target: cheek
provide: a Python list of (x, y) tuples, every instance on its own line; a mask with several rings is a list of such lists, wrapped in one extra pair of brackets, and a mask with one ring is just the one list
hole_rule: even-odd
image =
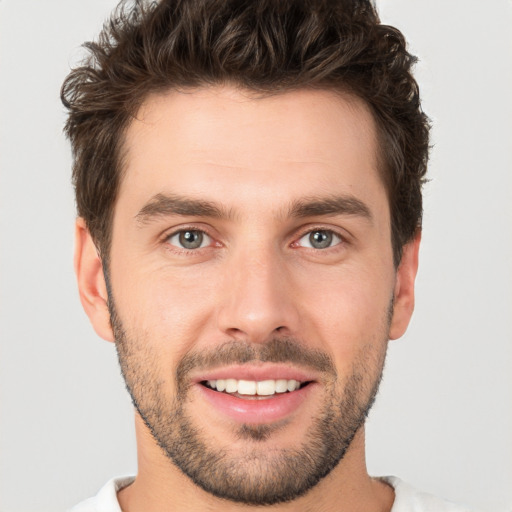
[(176, 273), (162, 268), (124, 274), (131, 276), (124, 283), (119, 279), (117, 285), (113, 282), (116, 304), (120, 315), (127, 329), (135, 335), (142, 336), (153, 346), (157, 346), (163, 355), (175, 357), (186, 352), (197, 340), (199, 331), (205, 327), (211, 312), (212, 282), (200, 272), (176, 275)]
[(301, 286), (302, 310), (311, 322), (311, 331), (320, 334), (323, 343), (340, 362), (351, 361), (356, 353), (364, 346), (387, 342), (389, 311), (393, 288), (392, 276), (384, 280), (382, 274), (377, 278), (371, 273), (345, 269), (315, 281), (313, 287), (310, 281), (304, 280)]

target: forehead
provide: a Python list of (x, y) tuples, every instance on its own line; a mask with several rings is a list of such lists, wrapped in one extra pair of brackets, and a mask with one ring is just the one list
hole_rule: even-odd
[(294, 195), (325, 195), (340, 187), (344, 193), (364, 192), (365, 188), (383, 187), (377, 168), (377, 148), (375, 122), (367, 106), (358, 98), (324, 90), (302, 90), (258, 98), (249, 92), (231, 87), (212, 87), (182, 92), (172, 92), (149, 96), (126, 131), (125, 143), (125, 167), (118, 200), (125, 198), (140, 203), (158, 193), (176, 193), (202, 197), (209, 194), (215, 201), (240, 200), (256, 190), (267, 191), (260, 196), (268, 199), (268, 207), (274, 201), (294, 199)]

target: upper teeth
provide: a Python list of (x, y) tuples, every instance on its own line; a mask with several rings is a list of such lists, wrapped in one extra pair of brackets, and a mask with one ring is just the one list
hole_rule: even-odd
[(244, 395), (272, 395), (276, 393), (284, 393), (288, 391), (293, 391), (299, 389), (301, 382), (292, 379), (290, 380), (282, 379), (274, 380), (254, 381), (230, 379), (219, 379), (215, 380), (208, 380), (207, 382), (208, 386), (219, 391), (224, 391), (230, 393), (236, 393)]

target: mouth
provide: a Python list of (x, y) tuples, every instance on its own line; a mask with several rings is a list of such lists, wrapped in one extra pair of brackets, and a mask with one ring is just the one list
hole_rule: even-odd
[(305, 403), (314, 403), (319, 397), (322, 387), (316, 376), (304, 371), (284, 365), (250, 366), (240, 365), (213, 371), (195, 380), (195, 389), (206, 405), (205, 414), (210, 415), (212, 421), (229, 419), (237, 424), (269, 424), (288, 419), (300, 415)]
[(311, 383), (311, 381), (300, 381), (293, 379), (278, 379), (254, 380), (247, 380), (231, 378), (225, 379), (208, 380), (200, 382), (202, 385), (212, 390), (239, 398), (244, 399), (266, 399), (279, 395), (291, 393), (303, 388)]

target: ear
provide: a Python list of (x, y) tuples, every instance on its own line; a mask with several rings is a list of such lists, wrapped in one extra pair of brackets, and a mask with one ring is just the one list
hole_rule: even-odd
[(91, 323), (97, 334), (102, 338), (108, 341), (114, 341), (114, 338), (110, 322), (110, 316), (107, 304), (108, 297), (103, 270), (102, 262), (99, 256), (95, 245), (83, 218), (78, 218), (76, 222), (75, 231), (75, 248), (74, 265), (77, 278), (80, 298), (83, 307), (90, 320)]
[(394, 306), (392, 319), (389, 332), (389, 339), (396, 339), (402, 336), (406, 331), (414, 309), (414, 303), (415, 299), (414, 290), (415, 280), (418, 268), (418, 258), (421, 235), (421, 230), (419, 229), (413, 239), (403, 247), (403, 251), (401, 261), (397, 270), (394, 293)]

